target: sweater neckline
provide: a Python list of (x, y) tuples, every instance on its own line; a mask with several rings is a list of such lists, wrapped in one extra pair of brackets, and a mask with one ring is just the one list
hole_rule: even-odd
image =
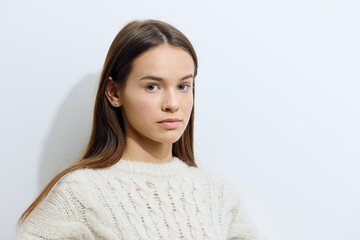
[(139, 176), (148, 177), (169, 178), (178, 176), (182, 174), (189, 166), (183, 161), (177, 157), (174, 156), (170, 162), (162, 163), (156, 163), (136, 161), (125, 159), (121, 159), (111, 167), (116, 170), (124, 173), (131, 174)]

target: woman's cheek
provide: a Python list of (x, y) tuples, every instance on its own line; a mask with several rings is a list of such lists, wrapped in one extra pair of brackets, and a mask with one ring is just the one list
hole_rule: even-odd
[(150, 117), (151, 115), (151, 104), (147, 101), (142, 101), (138, 102), (136, 109), (137, 108), (138, 110), (140, 115), (144, 116), (145, 117)]
[(190, 116), (191, 111), (193, 107), (193, 98), (190, 98), (187, 103), (186, 105), (187, 107), (187, 111)]

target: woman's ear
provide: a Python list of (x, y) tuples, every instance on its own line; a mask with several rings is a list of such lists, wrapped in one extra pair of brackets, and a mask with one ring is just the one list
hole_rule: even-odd
[(120, 84), (116, 83), (112, 78), (111, 75), (108, 79), (105, 90), (105, 94), (107, 97), (111, 105), (115, 107), (119, 107), (121, 106), (120, 95)]

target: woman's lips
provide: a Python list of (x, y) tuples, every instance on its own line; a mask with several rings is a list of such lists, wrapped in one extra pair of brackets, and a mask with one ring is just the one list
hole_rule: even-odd
[(180, 120), (168, 120), (170, 121), (163, 120), (165, 121), (157, 122), (161, 125), (166, 128), (173, 129), (173, 128), (177, 128), (179, 126), (180, 122)]

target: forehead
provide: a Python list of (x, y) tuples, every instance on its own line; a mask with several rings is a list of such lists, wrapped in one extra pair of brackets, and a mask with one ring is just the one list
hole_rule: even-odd
[(181, 76), (194, 73), (194, 63), (192, 58), (190, 54), (182, 48), (169, 45), (162, 44), (148, 50), (141, 54), (135, 59), (133, 63), (132, 74), (135, 77), (140, 77), (143, 75), (151, 74), (165, 77), (166, 76)]

